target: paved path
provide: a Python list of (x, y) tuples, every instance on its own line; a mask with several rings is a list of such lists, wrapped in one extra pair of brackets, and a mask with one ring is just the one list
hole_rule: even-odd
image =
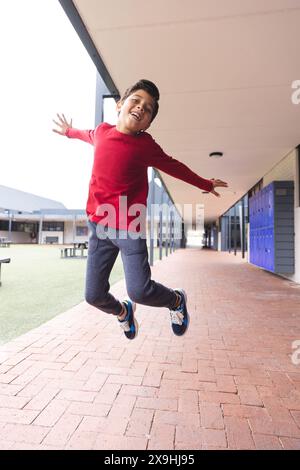
[[(300, 287), (248, 264), (238, 256), (204, 250), (187, 249), (178, 251), (153, 267), (153, 277), (171, 287), (183, 286), (188, 294), (191, 325), (186, 335), (179, 339), (172, 334), (167, 310), (139, 306), (137, 315), (140, 325), (139, 336), (133, 341), (127, 341), (113, 317), (100, 312), (84, 302), (36, 329), (0, 347), (0, 449), (234, 449), (300, 449), (300, 365), (292, 364), (292, 342), (300, 339)], [(113, 286), (113, 291), (122, 296), (125, 292), (123, 281)]]

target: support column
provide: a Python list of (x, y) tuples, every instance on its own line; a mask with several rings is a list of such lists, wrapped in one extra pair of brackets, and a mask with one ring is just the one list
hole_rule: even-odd
[(12, 215), (13, 215), (9, 209), (8, 213), (9, 217), (9, 227), (8, 240), (11, 240), (12, 224)]
[(154, 212), (155, 192), (155, 184), (154, 180), (155, 176), (155, 172), (153, 168), (152, 169), (151, 179), (150, 186), (150, 258), (149, 263), (150, 261), (150, 266), (153, 266), (154, 262)]
[(73, 217), (73, 244), (75, 243), (75, 239), (76, 223), (76, 214), (74, 214)]
[(232, 233), (231, 226), (231, 208), (228, 213), (229, 214), (228, 217), (228, 250), (230, 254), (231, 252), (231, 237)]
[(237, 249), (237, 232), (236, 209), (236, 203), (234, 206), (234, 254), (236, 257)]
[(245, 256), (245, 245), (246, 247), (245, 238), (245, 200), (243, 196), (242, 200), (241, 209), (241, 222), (240, 220), (241, 228), (241, 244), (242, 258), (246, 257)]
[(162, 232), (163, 216), (162, 211), (160, 208), (159, 217), (159, 259), (162, 260), (162, 244), (163, 240), (162, 236)]
[(43, 217), (41, 217), (39, 223), (39, 227), (38, 242), (40, 244), (42, 244), (42, 229), (43, 221)]

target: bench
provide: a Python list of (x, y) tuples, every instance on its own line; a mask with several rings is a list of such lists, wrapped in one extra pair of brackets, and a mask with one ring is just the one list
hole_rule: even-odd
[(74, 248), (86, 248), (87, 250), (88, 246), (88, 241), (84, 241), (86, 242), (81, 242), (73, 243)]
[(0, 237), (0, 247), (10, 247), (11, 241), (9, 240), (6, 239), (8, 238)]
[(10, 263), (11, 259), (9, 258), (5, 259), (0, 259), (0, 287), (2, 283), (1, 282), (1, 269), (2, 263)]
[[(66, 247), (61, 249), (61, 258), (86, 258), (87, 256), (88, 255), (84, 252), (87, 252), (87, 248), (83, 247), (78, 248), (76, 247)], [(78, 253), (79, 251), (79, 255)]]

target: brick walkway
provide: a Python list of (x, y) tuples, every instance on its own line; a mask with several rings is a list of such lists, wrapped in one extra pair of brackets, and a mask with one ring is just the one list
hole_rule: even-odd
[[(300, 287), (248, 264), (232, 254), (189, 249), (176, 252), (153, 268), (153, 277), (174, 287), (182, 286), (187, 290), (191, 317), (191, 327), (183, 339), (172, 335), (167, 309), (156, 309), (140, 306), (137, 315), (140, 325), (139, 336), (133, 341), (126, 340), (113, 317), (97, 311), (84, 302), (43, 325), (0, 348), (0, 449), (226, 449), (300, 449), (300, 366), (292, 363), (292, 342), (300, 339)], [(124, 283), (114, 285), (113, 292), (121, 295), (125, 294)]]

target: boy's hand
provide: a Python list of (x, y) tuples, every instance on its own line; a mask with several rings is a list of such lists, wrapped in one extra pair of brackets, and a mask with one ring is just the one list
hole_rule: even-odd
[(218, 197), (220, 197), (220, 194), (214, 190), (215, 187), (228, 187), (228, 183), (221, 180), (212, 178), (211, 180), (213, 184), (213, 189), (212, 188), (211, 193)]
[(61, 117), (57, 112), (57, 114), (58, 118), (60, 122), (58, 122), (54, 120), (53, 121), (58, 127), (60, 129), (52, 129), (53, 131), (61, 135), (66, 135), (66, 133), (67, 129), (72, 127), (72, 118), (69, 124), (65, 117), (63, 113)]

